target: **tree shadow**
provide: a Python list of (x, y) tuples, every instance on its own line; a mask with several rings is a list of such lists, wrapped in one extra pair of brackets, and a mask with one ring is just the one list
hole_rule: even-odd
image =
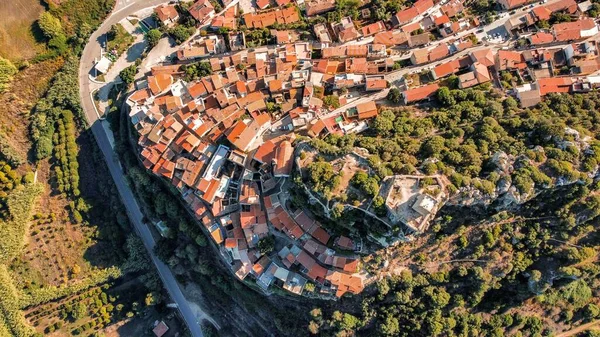
[(37, 20), (31, 24), (30, 29), (36, 43), (45, 44), (48, 40), (44, 34), (44, 33), (40, 27)]
[(144, 40), (133, 45), (127, 50), (126, 59), (129, 62), (133, 62), (138, 59), (140, 59), (143, 53), (146, 48), (146, 44)]
[(80, 198), (89, 206), (87, 212), (82, 212), (85, 221), (95, 232), (94, 241), (84, 253), (84, 259), (94, 267), (105, 268), (116, 266), (121, 266), (128, 256), (124, 247), (127, 237), (131, 231), (130, 225), (103, 157), (95, 141), (90, 128), (82, 131), (76, 141), (80, 149), (77, 158), (79, 165), (80, 184), (79, 188), (81, 192)]

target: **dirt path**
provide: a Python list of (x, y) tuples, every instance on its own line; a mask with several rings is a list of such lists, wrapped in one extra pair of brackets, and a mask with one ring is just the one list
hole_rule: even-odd
[(574, 336), (580, 333), (588, 330), (596, 326), (600, 323), (600, 320), (596, 320), (579, 326), (568, 331), (566, 331), (560, 334), (556, 335), (556, 337), (567, 337)]

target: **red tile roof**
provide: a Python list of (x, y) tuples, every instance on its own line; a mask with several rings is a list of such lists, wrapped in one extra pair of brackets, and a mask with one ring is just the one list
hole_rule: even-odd
[(382, 44), (388, 47), (402, 44), (408, 42), (408, 37), (405, 32), (397, 31), (391, 32), (393, 31), (386, 31), (375, 34), (374, 38), (373, 43)]
[(419, 15), (419, 10), (415, 7), (410, 7), (410, 8), (399, 11), (395, 16), (395, 18), (401, 26), (402, 25), (410, 21)]
[(459, 61), (457, 60), (452, 60), (452, 61), (440, 64), (433, 69), (433, 71), (435, 74), (436, 78), (440, 78), (453, 74), (459, 70), (460, 66)]
[(409, 34), (422, 28), (421, 24), (420, 22), (416, 22), (414, 23), (408, 24), (402, 27), (401, 30), (406, 33)]
[(323, 228), (316, 226), (315, 227), (312, 231), (311, 235), (320, 242), (324, 245), (326, 245), (330, 238), (330, 236)]
[(444, 15), (435, 18), (434, 23), (437, 26), (443, 25), (444, 24), (450, 22), (450, 20), (448, 16), (444, 14)]
[(580, 39), (582, 36), (580, 31), (593, 29), (596, 25), (595, 21), (589, 18), (585, 18), (577, 21), (571, 22), (559, 23), (554, 25), (553, 28), (556, 36), (556, 40), (561, 41), (566, 41)]
[(555, 77), (553, 78), (542, 78), (538, 79), (538, 84), (541, 96), (551, 93), (569, 93), (573, 80), (568, 77)]
[(164, 5), (159, 6), (154, 9), (154, 11), (157, 15), (160, 21), (164, 22), (168, 20), (172, 20), (176, 19), (179, 15), (174, 5), (170, 5), (162, 4)]
[(471, 58), (474, 62), (478, 62), (486, 66), (493, 66), (495, 62), (494, 57), (494, 55), (492, 49), (488, 48), (488, 49), (479, 50), (471, 52)]
[(363, 27), (361, 28), (363, 36), (370, 36), (383, 31), (385, 30), (385, 26), (383, 22), (384, 21), (379, 21)]
[(529, 40), (532, 45), (536, 45), (552, 43), (554, 40), (554, 35), (549, 33), (541, 32), (539, 32), (530, 36), (529, 35)]
[(276, 149), (275, 156), (275, 162), (274, 175), (277, 176), (285, 175), (286, 176), (290, 175), (293, 163), (293, 153), (294, 151), (291, 142), (287, 140), (283, 140)]
[(407, 103), (415, 102), (423, 100), (428, 98), (435, 94), (439, 88), (439, 84), (435, 83), (434, 84), (430, 84), (423, 86), (407, 90), (403, 92), (403, 94)]
[(296, 22), (300, 20), (296, 7), (294, 6), (281, 9), (273, 10), (268, 12), (260, 13), (248, 13), (243, 15), (244, 22), (248, 28), (262, 28), (270, 26), (276, 23), (283, 24), (287, 24)]
[(360, 119), (367, 119), (375, 117), (378, 114), (377, 107), (374, 101), (368, 101), (370, 102), (361, 103), (356, 106), (357, 111), (359, 120)]

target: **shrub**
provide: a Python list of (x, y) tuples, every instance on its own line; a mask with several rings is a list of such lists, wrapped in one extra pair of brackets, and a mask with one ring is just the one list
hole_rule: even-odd
[(0, 56), (0, 93), (4, 91), (8, 88), (9, 83), (12, 81), (13, 77), (17, 72), (17, 68), (8, 60)]

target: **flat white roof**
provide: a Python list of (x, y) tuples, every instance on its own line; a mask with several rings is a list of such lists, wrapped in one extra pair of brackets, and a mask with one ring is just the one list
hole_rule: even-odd
[(203, 178), (209, 180), (215, 177), (221, 167), (224, 163), (226, 159), (229, 148), (223, 145), (220, 145), (215, 153), (212, 158), (204, 174)]
[(101, 73), (106, 74), (109, 68), (112, 63), (109, 59), (104, 56), (102, 56), (102, 58), (96, 63), (95, 68), (97, 71)]

